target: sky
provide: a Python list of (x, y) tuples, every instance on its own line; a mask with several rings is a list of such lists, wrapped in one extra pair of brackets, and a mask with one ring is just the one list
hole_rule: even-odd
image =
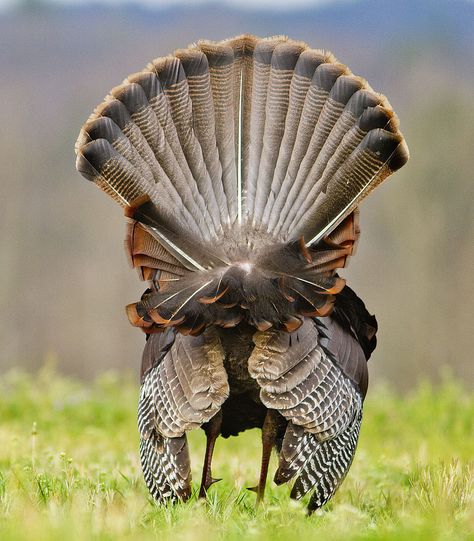
[[(87, 3), (91, 4), (95, 3), (112, 5), (129, 4), (133, 3), (148, 7), (167, 7), (175, 5), (192, 5), (208, 3), (214, 3), (217, 1), (222, 4), (243, 8), (259, 8), (270, 7), (283, 10), (316, 6), (320, 6), (326, 4), (347, 2), (356, 0), (257, 0), (160, 0), (64, 0), (48, 0), (49, 3), (61, 5), (82, 4)], [(0, 10), (6, 10), (22, 3), (21, 0), (0, 0)]]
[[(145, 7), (158, 8), (166, 8), (172, 6), (190, 6), (198, 4), (212, 4), (218, 3), (239, 8), (252, 9), (271, 8), (272, 10), (293, 11), (296, 9), (320, 6), (338, 3), (338, 4), (361, 1), (359, 0), (37, 0), (39, 2), (60, 5), (100, 4), (104, 5), (117, 6), (124, 4), (137, 4)], [(35, 0), (0, 0), (0, 12), (8, 10), (16, 6), (30, 2), (34, 2)], [(459, 0), (465, 2), (472, 3), (474, 0)], [(435, 2), (438, 0), (425, 0)]]
[[(63, 5), (98, 4), (116, 6), (123, 4), (137, 4), (145, 7), (160, 8), (164, 8), (172, 6), (190, 6), (198, 4), (206, 4), (219, 3), (225, 5), (241, 8), (249, 9), (270, 8), (278, 10), (292, 10), (300, 8), (321, 6), (329, 4), (355, 2), (361, 0), (38, 0), (36, 1), (52, 4)], [(0, 0), (0, 11), (6, 11), (21, 4), (28, 3), (28, 0)], [(469, 3), (474, 2), (474, 0), (460, 0)], [(33, 2), (36, 0), (29, 0)]]

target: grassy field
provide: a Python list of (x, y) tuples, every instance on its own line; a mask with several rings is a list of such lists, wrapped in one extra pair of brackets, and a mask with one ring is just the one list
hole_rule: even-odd
[[(474, 540), (474, 395), (463, 390), (460, 385), (447, 381), (437, 389), (424, 384), (403, 398), (384, 388), (371, 389), (366, 405), (365, 416), (358, 452), (349, 476), (335, 498), (325, 509), (307, 518), (304, 503), (288, 501), (289, 488), (268, 484), (266, 502), (256, 511), (254, 505), (255, 495), (244, 488), (256, 484), (260, 452), (258, 431), (251, 431), (238, 438), (218, 441), (214, 464), (214, 474), (225, 479), (212, 488), (208, 502), (199, 501), (194, 497), (188, 503), (166, 508), (157, 507), (150, 499), (141, 477), (138, 457), (135, 412), (138, 391), (135, 382), (107, 375), (90, 385), (64, 378), (46, 369), (34, 376), (12, 373), (0, 377), (0, 540), (9, 540), (164, 540), (253, 539), (284, 540), (305, 539), (332, 540)], [(196, 432), (190, 437), (194, 479), (198, 480), (204, 444), (203, 436)]]

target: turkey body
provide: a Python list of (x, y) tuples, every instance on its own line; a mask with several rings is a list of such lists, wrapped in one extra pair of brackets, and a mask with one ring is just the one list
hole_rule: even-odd
[(327, 52), (281, 36), (263, 39), (245, 35), (220, 42), (203, 41), (156, 60), (112, 90), (83, 126), (76, 145), (78, 171), (122, 205), (127, 221), (126, 252), (131, 264), (149, 286), (139, 301), (126, 307), (131, 324), (144, 330), (147, 339), (142, 359), (138, 421), (141, 463), (148, 488), (158, 502), (185, 500), (191, 496), (191, 472), (186, 433), (201, 427), (208, 436), (199, 495), (205, 497), (212, 484), (212, 457), (216, 438), (235, 436), (246, 429), (262, 429), (262, 460), (256, 500), (263, 499), (271, 450), (277, 450), (279, 463), (273, 479), (278, 484), (294, 481), (290, 497), (299, 498), (310, 492), (309, 510), (318, 509), (331, 498), (349, 470), (356, 449), (368, 381), (367, 361), (376, 345), (377, 322), (338, 272), (353, 254), (360, 234), (358, 205), (369, 192), (408, 160), (408, 150), (389, 102)]
[[(216, 408), (211, 408), (203, 426), (212, 445), (218, 436), (226, 438), (252, 428), (262, 428), (264, 474), (255, 490), (261, 499), (264, 491), (269, 455), (272, 448), (276, 449), (280, 458), (274, 481), (279, 484), (297, 477), (291, 497), (299, 498), (313, 489), (309, 509), (314, 510), (328, 501), (345, 477), (354, 456), (362, 414), (362, 403), (366, 393), (368, 378), (367, 361), (376, 345), (377, 322), (351, 289), (346, 286), (342, 295), (338, 296), (331, 317), (306, 319), (300, 328), (290, 333), (286, 331), (259, 332), (245, 321), (230, 329), (216, 327), (207, 329), (208, 341), (219, 345), (222, 364), (221, 369), (227, 382)], [(173, 381), (173, 373), (179, 381), (180, 364), (186, 362), (185, 354), (177, 348), (174, 355), (167, 355), (174, 347), (177, 334), (171, 330), (166, 341), (161, 334), (152, 334), (145, 349), (142, 380), (158, 381), (162, 361), (174, 363), (175, 372), (162, 371)], [(162, 389), (165, 402), (179, 404), (186, 392), (183, 383)], [(176, 495), (184, 499), (189, 495), (190, 477), (189, 458), (186, 452), (179, 456), (186, 481), (184, 489)], [(201, 491), (204, 495), (213, 482), (210, 467), (212, 452), (204, 467)], [(149, 489), (159, 498), (168, 490), (150, 480)], [(203, 380), (206, 391), (214, 385), (208, 380)], [(146, 470), (150, 470), (147, 453), (143, 458)], [(202, 364), (196, 371), (202, 379)], [(188, 369), (186, 378), (192, 378), (193, 372)]]
[[(222, 417), (220, 433), (223, 437), (236, 436), (241, 432), (253, 428), (262, 428), (268, 410), (260, 399), (260, 388), (255, 379), (250, 376), (248, 366), (254, 347), (253, 337), (256, 329), (250, 325), (244, 323), (232, 329), (218, 329), (225, 356), (224, 367), (229, 381), (229, 396), (222, 406)], [(365, 399), (368, 383), (368, 369), (366, 363), (375, 347), (377, 324), (375, 317), (370, 315), (352, 290), (346, 285), (345, 292), (350, 299), (346, 303), (356, 300), (351, 306), (351, 310), (346, 310), (341, 297), (336, 298), (334, 315), (328, 316), (333, 320), (332, 324), (339, 332), (331, 336), (323, 319), (315, 320), (315, 326), (320, 328), (319, 343), (327, 343), (327, 352), (333, 363), (341, 368), (361, 397)], [(341, 355), (338, 350), (345, 342), (340, 338), (341, 333), (357, 352), (350, 354)], [(278, 451), (281, 451), (281, 442), (287, 425), (286, 421), (279, 424), (279, 432), (275, 442)], [(348, 361), (357, 366), (357, 372), (349, 372)], [(365, 349), (359, 344), (363, 342)], [(359, 363), (354, 362), (355, 357)], [(358, 334), (354, 329), (358, 328)]]
[(223, 437), (236, 436), (241, 432), (253, 428), (262, 428), (265, 418), (267, 409), (262, 403), (260, 397), (260, 391), (257, 381), (250, 376), (248, 369), (248, 361), (253, 350), (254, 345), (252, 338), (255, 333), (255, 328), (250, 325), (243, 323), (232, 329), (219, 329), (219, 334), (224, 352), (224, 367), (227, 374), (229, 385), (229, 396), (222, 406), (222, 417), (220, 433)]

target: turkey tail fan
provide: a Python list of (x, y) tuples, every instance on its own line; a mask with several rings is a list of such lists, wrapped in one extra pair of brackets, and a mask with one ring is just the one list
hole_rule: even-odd
[(123, 84), (113, 89), (84, 125), (76, 144), (77, 170), (127, 209), (128, 215), (143, 224), (154, 240), (188, 271), (200, 271), (229, 261), (219, 241), (230, 228), (237, 243), (252, 248), (248, 233), (250, 227), (276, 242), (291, 241), (303, 236), (308, 247), (324, 238), (353, 211), (367, 194), (408, 159), (408, 150), (398, 127), (398, 121), (385, 97), (374, 92), (362, 78), (355, 76), (330, 53), (309, 48), (305, 43), (279, 36), (261, 39), (247, 34), (220, 42), (201, 41), (168, 57), (156, 59), (141, 72), (129, 76)]

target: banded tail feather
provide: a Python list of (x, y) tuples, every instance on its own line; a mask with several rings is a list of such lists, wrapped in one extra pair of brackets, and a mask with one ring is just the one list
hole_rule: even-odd
[(398, 121), (385, 97), (374, 92), (363, 78), (355, 76), (329, 53), (312, 49), (305, 44), (282, 36), (262, 39), (245, 35), (218, 43), (203, 41), (176, 52), (174, 56), (154, 60), (143, 71), (128, 77), (121, 86), (114, 88), (85, 124), (76, 144), (78, 170), (124, 206), (129, 206), (142, 196), (148, 196), (155, 209), (155, 227), (160, 230), (159, 244), (170, 234), (184, 253), (195, 243), (204, 250), (196, 262), (207, 269), (216, 249), (214, 240), (224, 238), (240, 224), (239, 243), (250, 249), (252, 240), (246, 234), (249, 226), (266, 235), (269, 240), (287, 242), (304, 235), (307, 244), (312, 244), (331, 232), (377, 184), (407, 161), (408, 151), (398, 127)]
[(129, 322), (146, 332), (139, 406), (140, 453), (146, 484), (157, 501), (187, 499), (192, 491), (186, 431), (204, 426), (208, 442), (200, 493), (204, 495), (212, 483), (211, 460), (216, 436), (229, 436), (251, 427), (262, 427), (264, 452), (257, 499), (263, 498), (269, 449), (275, 445), (281, 458), (274, 482), (281, 483), (296, 478), (292, 496), (299, 497), (311, 490), (310, 510), (325, 504), (342, 481), (354, 457), (368, 380), (367, 361), (375, 347), (376, 321), (338, 272), (354, 253), (360, 235), (358, 207), (363, 199), (386, 178), (406, 163), (409, 155), (397, 118), (388, 101), (330, 53), (284, 36), (261, 38), (243, 35), (218, 42), (200, 41), (163, 58), (158, 58), (114, 88), (84, 123), (76, 144), (77, 170), (124, 207), (127, 224), (125, 246), (130, 264), (149, 285), (140, 300), (126, 307)]

